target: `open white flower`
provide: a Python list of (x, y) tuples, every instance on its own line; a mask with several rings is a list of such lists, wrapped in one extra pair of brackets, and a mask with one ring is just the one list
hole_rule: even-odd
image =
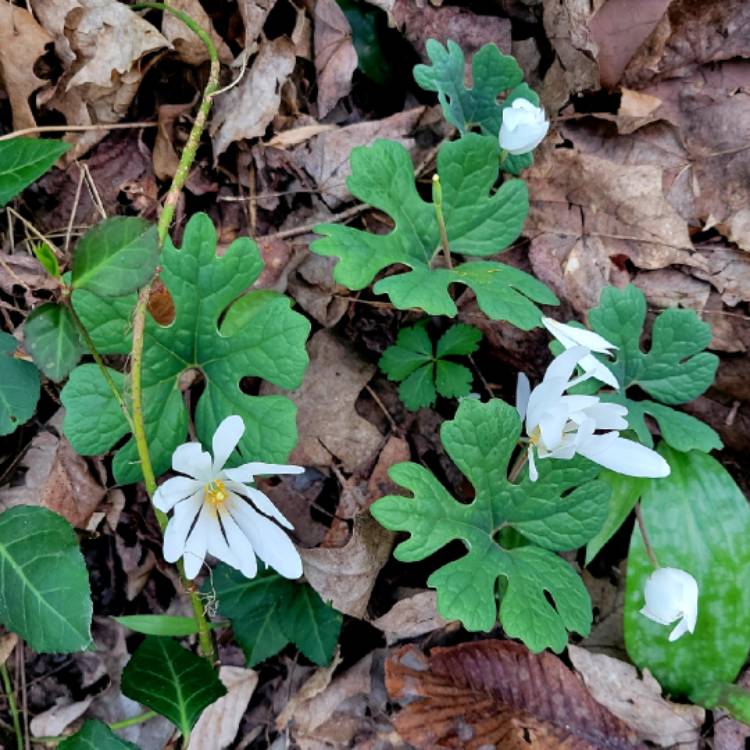
[(693, 633), (696, 626), (698, 607), (698, 584), (692, 575), (683, 570), (669, 567), (662, 567), (656, 569), (648, 578), (645, 585), (645, 605), (640, 611), (644, 616), (662, 625), (671, 625), (675, 620), (679, 621), (668, 637), (669, 642), (675, 641), (687, 632)]
[(512, 103), (510, 107), (506, 107), (503, 111), (501, 127), (499, 133), (499, 146), (511, 155), (520, 155), (532, 151), (545, 137), (549, 128), (549, 123), (546, 119), (544, 110), (524, 98), (517, 98)]
[(591, 351), (579, 346), (567, 350), (553, 360), (540, 384), (531, 391), (528, 380), (522, 372), (519, 376), (517, 394), (517, 409), (525, 423), (529, 444), (528, 450), (530, 479), (535, 482), (538, 477), (535, 459), (553, 458), (568, 460), (579, 454), (609, 469), (625, 475), (651, 478), (667, 476), (670, 472), (669, 464), (656, 452), (636, 442), (619, 437), (619, 430), (627, 428), (627, 409), (621, 405), (601, 402), (598, 396), (565, 394), (566, 389), (591, 377), (588, 373), (572, 379), (575, 368)]
[(234, 415), (225, 418), (219, 425), (212, 439), (213, 457), (196, 442), (184, 443), (173, 452), (172, 465), (173, 470), (187, 476), (170, 478), (159, 487), (153, 497), (154, 506), (165, 512), (174, 511), (166, 530), (164, 540), (164, 558), (171, 563), (183, 557), (186, 577), (191, 580), (198, 574), (206, 555), (210, 554), (251, 578), (257, 574), (257, 556), (284, 577), (294, 579), (302, 575), (301, 558), (288, 536), (274, 521), (288, 529), (294, 528), (265, 494), (250, 485), (257, 475), (280, 474), (298, 474), (305, 471), (302, 467), (251, 462), (233, 469), (223, 468), (246, 429), (241, 417)]
[[(561, 323), (551, 318), (543, 316), (541, 320), (545, 327), (552, 336), (563, 345), (566, 350), (576, 346), (584, 346), (592, 352), (608, 354), (618, 348), (593, 331)], [(609, 368), (598, 360), (591, 353), (580, 360), (579, 364), (586, 373), (616, 389), (620, 387), (616, 377)]]

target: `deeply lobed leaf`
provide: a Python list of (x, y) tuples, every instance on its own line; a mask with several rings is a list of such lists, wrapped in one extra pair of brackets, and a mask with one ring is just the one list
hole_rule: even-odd
[[(493, 261), (466, 262), (451, 268), (432, 268), (433, 259), (440, 247), (439, 230), (433, 205), (423, 200), (416, 190), (411, 159), (405, 148), (396, 142), (379, 140), (369, 147), (354, 148), (351, 155), (352, 173), (347, 185), (355, 196), (390, 215), (396, 225), (387, 235), (374, 235), (351, 227), (334, 224), (319, 225), (315, 231), (325, 236), (310, 245), (314, 253), (340, 258), (333, 272), (336, 280), (351, 289), (361, 289), (368, 285), (380, 271), (394, 264), (407, 265), (410, 271), (389, 276), (375, 283), (374, 292), (387, 294), (395, 306), (402, 309), (417, 307), (432, 315), (456, 316), (457, 309), (448, 289), (454, 282), (473, 288), (481, 309), (492, 319), (508, 321), (525, 330), (538, 326), (541, 313), (535, 303), (556, 304), (558, 299), (544, 284), (518, 269)], [(528, 211), (528, 197), (525, 182), (510, 179), (493, 192), (498, 173), (495, 145), (477, 134), (469, 134), (458, 141), (446, 143), (438, 151), (437, 170), (441, 180), (445, 223), (451, 252), (472, 256), (489, 256), (503, 251), (519, 236)]]
[[(392, 479), (412, 493), (412, 497), (388, 496), (375, 502), (370, 511), (387, 529), (409, 532), (410, 537), (395, 549), (395, 558), (408, 562), (424, 559), (457, 538), (466, 545), (467, 554), (435, 571), (427, 581), (438, 591), (438, 609), (446, 619), (460, 619), (467, 629), (489, 631), (497, 621), (496, 591), (499, 577), (505, 581), (498, 617), (509, 636), (520, 638), (533, 650), (565, 648), (568, 629), (585, 634), (591, 626), (591, 601), (577, 574), (554, 552), (580, 547), (597, 533), (607, 513), (608, 487), (595, 480), (599, 468), (584, 459), (539, 462), (539, 480), (532, 483), (526, 473), (516, 485), (507, 479), (508, 465), (522, 428), (516, 410), (498, 399), (483, 403), (473, 399), (462, 400), (454, 419), (443, 424), (440, 435), (446, 452), (474, 487), (476, 497), (468, 504), (457, 502), (426, 468), (409, 462), (396, 465), (389, 472)], [(505, 529), (513, 529), (524, 537), (525, 545), (509, 548), (497, 540)]]

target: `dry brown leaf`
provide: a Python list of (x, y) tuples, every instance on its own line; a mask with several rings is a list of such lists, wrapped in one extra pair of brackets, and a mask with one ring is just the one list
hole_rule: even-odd
[[(75, 527), (85, 529), (92, 514), (106, 494), (106, 490), (92, 475), (84, 459), (74, 452), (66, 438), (58, 437), (49, 430), (42, 430), (33, 439), (30, 447), (18, 465), (27, 469), (21, 486), (0, 488), (0, 506), (6, 508), (21, 504), (43, 506), (63, 516)], [(60, 433), (61, 410), (48, 423)]]
[(331, 328), (343, 317), (349, 305), (348, 301), (340, 297), (348, 294), (347, 290), (333, 281), (332, 269), (337, 259), (309, 254), (301, 262), (289, 279), (288, 291), (304, 311), (310, 315), (321, 325), (326, 328)]
[(214, 155), (216, 159), (235, 141), (262, 136), (271, 121), (278, 111), (281, 99), (281, 88), (295, 67), (294, 47), (291, 41), (283, 36), (271, 41), (262, 42), (258, 53), (242, 80), (227, 92), (217, 97), (211, 127), (214, 144)]
[(341, 548), (300, 549), (305, 577), (308, 582), (324, 601), (330, 602), (335, 609), (343, 613), (360, 619), (365, 616), (371, 593), (379, 572), (388, 559), (395, 535), (381, 526), (368, 512), (355, 517), (351, 540)]
[(253, 47), (256, 41), (260, 36), (267, 17), (276, 4), (276, 0), (238, 0), (237, 4), (245, 26), (245, 48), (248, 54), (253, 52)]
[(383, 631), (388, 645), (392, 644), (400, 640), (415, 638), (447, 625), (448, 621), (444, 620), (437, 612), (436, 605), (437, 596), (435, 591), (423, 591), (398, 601), (387, 613), (376, 619), (370, 621), (373, 626)]
[(0, 637), (0, 666), (5, 664), (18, 643), (18, 636), (13, 633), (7, 633)]
[[(170, 13), (164, 12), (162, 20), (161, 31), (164, 36), (173, 46), (180, 60), (190, 65), (198, 65), (210, 59), (206, 45), (179, 19)], [(170, 6), (175, 9), (186, 13), (205, 31), (209, 33), (218, 53), (219, 59), (226, 64), (232, 62), (233, 56), (228, 46), (216, 31), (210, 18), (198, 0), (170, 0)]]
[(462, 750), (646, 750), (630, 728), (593, 699), (577, 676), (551, 653), (533, 654), (517, 642), (489, 640), (433, 649), (428, 658), (412, 645), (399, 649), (386, 663), (386, 686), (392, 699), (410, 703), (394, 718), (394, 725), (404, 739), (420, 749), (454, 748)]
[(232, 743), (239, 729), (241, 721), (258, 682), (258, 673), (251, 669), (231, 666), (222, 666), (219, 671), (219, 677), (227, 690), (227, 694), (205, 709), (192, 731), (188, 748), (192, 750), (222, 750)]
[(71, 702), (64, 699), (59, 700), (50, 708), (34, 717), (29, 724), (30, 731), (33, 737), (41, 737), (58, 736), (69, 726), (84, 714), (94, 699), (93, 695), (81, 701)]
[(351, 27), (344, 13), (334, 0), (316, 0), (313, 17), (314, 29), (313, 37), (318, 95), (317, 93), (318, 116), (321, 120), (332, 110), (340, 99), (348, 95), (351, 90), (353, 74), (358, 64), (358, 58), (353, 44)]
[(34, 127), (36, 123), (28, 100), (34, 92), (45, 84), (44, 80), (37, 77), (34, 72), (34, 66), (38, 59), (44, 55), (46, 46), (54, 40), (26, 9), (16, 6), (5, 0), (0, 0), (0, 81), (8, 95), (13, 116), (13, 129), (20, 129)]
[(346, 180), (351, 173), (349, 156), (354, 147), (371, 144), (375, 139), (385, 138), (397, 141), (409, 149), (413, 149), (414, 141), (409, 136), (415, 129), (425, 111), (425, 107), (416, 107), (380, 120), (361, 122), (319, 134), (291, 151), (290, 156), (294, 163), (307, 172), (314, 181), (322, 199), (333, 210), (342, 203), (353, 199), (346, 185)]
[[(302, 386), (289, 395), (299, 408), (297, 420), (300, 427), (300, 440), (290, 459), (293, 464), (327, 466), (333, 458), (340, 460), (345, 472), (352, 473), (370, 466), (379, 450), (383, 439), (376, 427), (358, 415), (355, 408), (355, 403), (360, 393), (375, 373), (375, 366), (366, 363), (330, 333), (322, 329), (313, 335), (308, 345), (310, 361)], [(264, 385), (262, 393), (277, 392), (270, 386)]]
[(594, 699), (635, 730), (640, 738), (665, 747), (676, 745), (682, 750), (690, 750), (698, 747), (702, 726), (705, 720), (705, 710), (700, 706), (673, 703), (663, 698), (661, 687), (648, 670), (644, 670), (642, 679), (635, 666), (603, 654), (597, 654), (580, 647), (568, 645), (568, 656)]
[(179, 164), (179, 157), (175, 149), (175, 123), (178, 117), (190, 112), (192, 108), (192, 103), (185, 104), (164, 104), (159, 106), (157, 113), (158, 126), (152, 156), (155, 176), (162, 180), (172, 179)]
[(672, 267), (660, 270), (640, 273), (633, 279), (633, 283), (643, 291), (649, 303), (657, 308), (680, 307), (695, 309), (699, 316), (707, 304), (711, 291), (711, 285)]
[(293, 128), (274, 134), (272, 138), (266, 143), (267, 147), (286, 148), (298, 145), (322, 133), (339, 129), (334, 125), (316, 123)]

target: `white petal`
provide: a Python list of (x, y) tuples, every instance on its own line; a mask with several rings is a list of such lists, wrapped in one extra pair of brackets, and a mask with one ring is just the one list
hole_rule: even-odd
[(232, 415), (224, 419), (218, 426), (212, 440), (213, 456), (213, 472), (218, 473), (222, 469), (232, 453), (237, 446), (245, 430), (244, 422), (240, 416), (236, 415)]
[(305, 472), (305, 468), (294, 465), (270, 464), (259, 462), (250, 462), (233, 469), (224, 469), (224, 475), (228, 478), (236, 482), (245, 483), (253, 482), (256, 476), (275, 475), (290, 475), (301, 474)]
[(172, 461), (172, 467), (174, 471), (190, 476), (201, 482), (207, 482), (211, 480), (211, 469), (212, 467), (210, 454), (203, 451), (200, 443), (195, 442), (191, 442), (180, 445), (176, 448), (173, 454)]
[(302, 563), (299, 554), (286, 533), (271, 521), (255, 511), (246, 503), (237, 503), (233, 508), (233, 514), (241, 530), (250, 541), (257, 555), (268, 565), (272, 567), (281, 575), (290, 579), (296, 579), (302, 575)]
[(166, 562), (175, 562), (183, 555), (187, 541), (188, 535), (198, 513), (202, 507), (202, 490), (188, 499), (176, 505), (174, 513), (168, 524), (164, 538), (163, 553)]
[(619, 437), (614, 431), (603, 435), (593, 435), (578, 445), (578, 452), (598, 464), (613, 471), (629, 476), (653, 478), (658, 478), (668, 476), (670, 472), (669, 464), (656, 452), (636, 442)]
[(541, 437), (541, 441), (546, 449), (553, 450), (559, 446), (563, 439), (563, 429), (568, 421), (568, 410), (560, 403), (560, 408), (548, 410), (541, 415), (539, 421), (539, 428)]
[(687, 621), (685, 617), (683, 617), (669, 635), (668, 640), (672, 642), (678, 639), (688, 631), (688, 626)]
[(283, 526), (289, 529), (294, 529), (293, 524), (280, 512), (269, 498), (259, 490), (240, 483), (232, 482), (228, 484), (228, 489), (250, 499), (260, 512), (275, 519)]
[(580, 346), (574, 346), (554, 358), (548, 367), (543, 380), (561, 379), (565, 381), (569, 381), (573, 372), (578, 364), (584, 357), (589, 356), (590, 352), (587, 348)]
[(166, 513), (170, 511), (175, 504), (194, 494), (201, 484), (194, 479), (183, 476), (177, 476), (169, 479), (158, 487), (153, 497), (153, 503), (160, 510)]
[(521, 419), (523, 420), (526, 414), (528, 404), (531, 391), (530, 383), (528, 378), (525, 373), (521, 372), (518, 375), (516, 389), (516, 408)]
[(583, 346), (593, 352), (604, 353), (608, 353), (617, 347), (609, 342), (598, 334), (587, 329), (561, 323), (549, 317), (542, 317), (542, 322), (545, 327), (550, 333), (554, 337), (567, 348), (577, 345)]
[(229, 546), (238, 562), (236, 566), (247, 578), (253, 578), (257, 573), (257, 562), (255, 552), (250, 542), (238, 526), (232, 515), (233, 506), (235, 502), (245, 502), (238, 498), (231, 497), (220, 510), (221, 520), (226, 533)]
[(222, 531), (222, 527), (219, 521), (219, 510), (207, 507), (205, 512), (206, 520), (203, 525), (206, 535), (206, 543), (207, 553), (233, 567), (239, 569), (240, 565), (238, 557), (230, 547)]
[(624, 417), (628, 412), (627, 408), (620, 404), (606, 403), (597, 403), (585, 409), (585, 415), (594, 421), (595, 429), (604, 430), (621, 430), (628, 428), (628, 422)]
[(200, 513), (197, 520), (188, 536), (183, 555), (183, 560), (186, 579), (193, 580), (199, 572), (203, 564), (207, 551), (208, 539), (210, 531), (210, 524), (216, 523), (215, 519), (211, 518), (202, 503)]
[(586, 374), (610, 386), (616, 390), (620, 389), (619, 383), (613, 372), (605, 365), (598, 360), (593, 355), (589, 355), (581, 360), (579, 364), (583, 369)]
[(529, 476), (531, 481), (535, 483), (538, 479), (538, 472), (535, 460), (534, 451), (531, 447), (528, 450)]
[(680, 618), (681, 622), (669, 637), (673, 641), (685, 632), (693, 632), (697, 621), (698, 599), (698, 585), (694, 577), (684, 570), (668, 567), (656, 569), (649, 577), (644, 587), (645, 605), (640, 613), (660, 624), (666, 625)]

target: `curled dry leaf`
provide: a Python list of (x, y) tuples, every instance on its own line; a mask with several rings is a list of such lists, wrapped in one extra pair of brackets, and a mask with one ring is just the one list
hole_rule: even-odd
[(237, 734), (245, 711), (258, 683), (258, 673), (251, 669), (229, 666), (222, 666), (219, 671), (219, 677), (227, 690), (227, 694), (205, 709), (192, 731), (188, 750), (222, 750), (231, 744)]
[(322, 119), (332, 110), (340, 99), (349, 94), (352, 84), (352, 77), (358, 63), (357, 55), (352, 40), (352, 30), (346, 16), (335, 0), (316, 0), (313, 19), (314, 27), (314, 44), (315, 62), (318, 91), (317, 99), (318, 109), (318, 117)]
[(81, 701), (73, 702), (60, 699), (50, 708), (34, 717), (31, 721), (29, 726), (32, 736), (39, 737), (58, 736), (77, 719), (82, 716), (94, 699), (93, 695)]
[(444, 626), (449, 623), (437, 613), (436, 605), (437, 595), (435, 591), (427, 590), (400, 600), (385, 614), (370, 622), (373, 626), (384, 632), (386, 641), (389, 645), (404, 639), (416, 638)]
[(595, 699), (636, 731), (639, 737), (664, 747), (679, 745), (680, 750), (697, 748), (706, 711), (700, 706), (673, 703), (663, 698), (661, 688), (649, 671), (645, 670), (642, 679), (634, 666), (604, 654), (597, 654), (571, 644), (568, 648), (568, 654), (575, 669), (581, 676), (588, 690)]
[(235, 86), (216, 98), (211, 130), (214, 143), (214, 155), (216, 159), (235, 141), (262, 136), (271, 121), (278, 111), (281, 99), (281, 88), (295, 67), (294, 45), (284, 36), (270, 41), (262, 42), (258, 53), (242, 80)]
[(29, 102), (30, 96), (46, 82), (42, 79), (38, 78), (34, 72), (34, 66), (38, 59), (44, 55), (46, 46), (54, 41), (27, 10), (4, 0), (0, 0), (0, 81), (8, 95), (13, 116), (13, 128), (18, 129), (34, 127), (36, 123)]
[(384, 528), (367, 513), (356, 516), (351, 538), (345, 546), (337, 548), (300, 549), (304, 573), (308, 582), (324, 601), (330, 602), (334, 609), (356, 618), (363, 618), (378, 574), (388, 559), (395, 535)]
[(162, 180), (172, 179), (179, 164), (179, 157), (175, 149), (175, 125), (177, 118), (191, 111), (192, 103), (185, 104), (163, 104), (159, 106), (157, 116), (158, 126), (152, 155), (154, 172), (157, 177)]
[(508, 641), (487, 640), (446, 648), (434, 648), (428, 657), (411, 644), (400, 649), (386, 661), (386, 686), (392, 699), (408, 703), (394, 719), (395, 728), (405, 740), (420, 749), (454, 748), (464, 750), (592, 750), (645, 750), (633, 731), (592, 697), (577, 676), (549, 651), (534, 655), (519, 643)]
[[(208, 52), (205, 44), (179, 19), (172, 14), (165, 12), (162, 19), (161, 31), (164, 36), (173, 46), (180, 60), (190, 65), (198, 65), (209, 60)], [(227, 64), (232, 61), (232, 54), (228, 46), (215, 30), (210, 18), (198, 0), (170, 0), (170, 7), (187, 13), (202, 29), (208, 31), (217, 50), (219, 58), (222, 62)]]

